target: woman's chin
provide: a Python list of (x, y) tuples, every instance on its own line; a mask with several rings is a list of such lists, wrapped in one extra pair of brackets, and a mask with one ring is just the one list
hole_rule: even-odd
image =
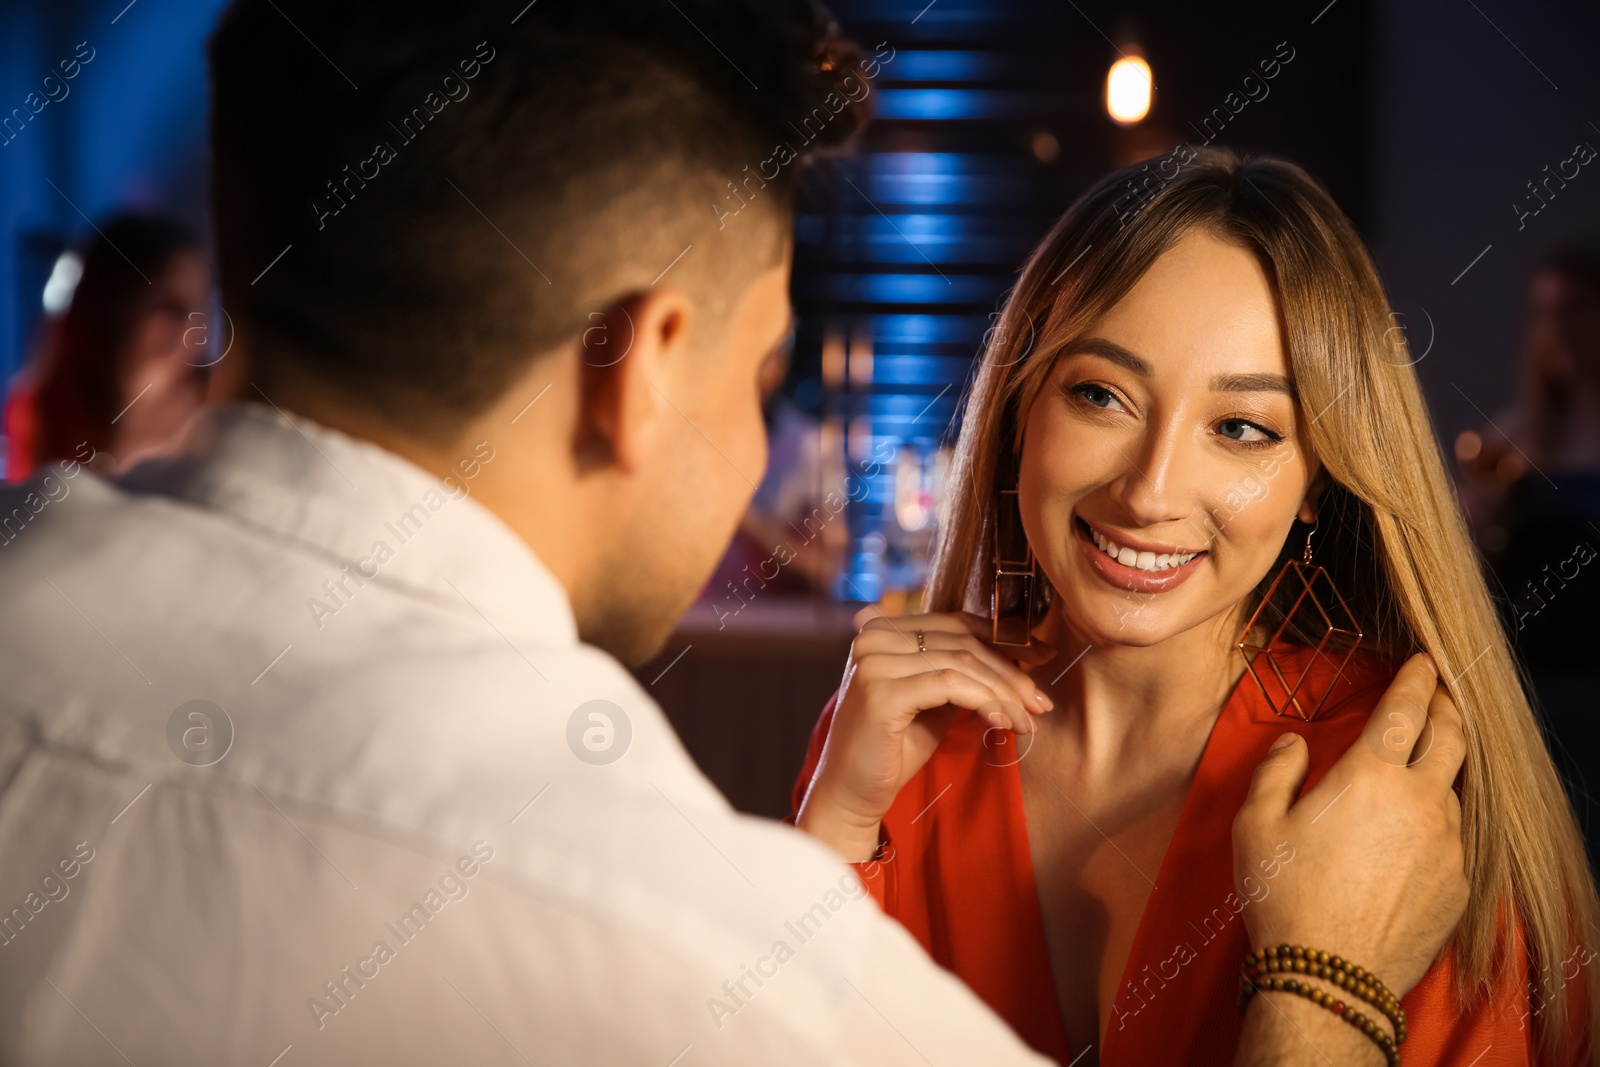
[(1187, 627), (1171, 613), (1142, 606), (1133, 608), (1121, 603), (1112, 605), (1096, 605), (1085, 611), (1067, 610), (1066, 615), (1070, 628), (1096, 647), (1148, 647), (1161, 644)]

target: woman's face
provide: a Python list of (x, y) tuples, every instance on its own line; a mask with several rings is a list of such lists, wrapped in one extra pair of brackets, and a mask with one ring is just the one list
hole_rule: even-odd
[(1197, 231), (1176, 243), (1088, 333), (1084, 341), (1060, 353), (1026, 420), (1019, 483), (1023, 522), (1038, 563), (1056, 590), (1055, 608), (1078, 635), (1096, 645), (1152, 645), (1230, 612), (1272, 567), (1297, 514), (1306, 522), (1314, 517), (1307, 494), (1317, 466), (1305, 443), (1270, 282), (1252, 252)]
[(154, 278), (148, 310), (133, 328), (120, 372), (121, 412), (115, 423), (112, 450), (121, 469), (174, 448), (179, 435), (204, 402), (207, 376), (201, 365), (207, 354), (203, 343), (209, 265), (205, 257), (195, 251), (175, 254), (165, 270)]

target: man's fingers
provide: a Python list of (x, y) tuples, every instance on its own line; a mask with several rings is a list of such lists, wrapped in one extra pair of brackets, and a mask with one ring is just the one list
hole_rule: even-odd
[(1404, 766), (1409, 762), (1427, 723), (1428, 708), (1437, 685), (1437, 673), (1431, 659), (1423, 653), (1413, 656), (1402, 665), (1394, 680), (1378, 702), (1363, 732), (1367, 747), (1386, 761), (1396, 766)]
[(1257, 767), (1248, 794), (1239, 814), (1241, 819), (1282, 817), (1293, 803), (1306, 777), (1309, 767), (1309, 752), (1306, 744), (1297, 734), (1287, 733), (1279, 739)]
[(1415, 754), (1413, 767), (1444, 786), (1449, 786), (1459, 774), (1466, 751), (1463, 718), (1442, 682), (1436, 688), (1428, 707), (1429, 732), (1423, 747), (1419, 747)]

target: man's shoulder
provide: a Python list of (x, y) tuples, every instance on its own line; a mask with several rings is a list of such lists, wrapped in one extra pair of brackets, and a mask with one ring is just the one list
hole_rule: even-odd
[[(69, 960), (86, 931), (94, 930), (96, 959), (114, 969), (169, 951), (173, 981), (226, 1017), (242, 1009), (264, 1028), (299, 1027), (305, 1040), (372, 1031), (375, 1018), (402, 1027), (403, 1005), (417, 1002), (405, 979), (374, 975), (447, 975), (479, 1003), (496, 1002), (540, 1018), (556, 1047), (575, 1049), (619, 1009), (657, 1019), (656, 1036), (685, 1031), (684, 1044), (717, 1034), (738, 1014), (746, 1038), (780, 1035), (794, 1048), (826, 1049), (845, 979), (861, 982), (864, 924), (882, 920), (854, 874), (803, 835), (709, 800), (686, 769), (658, 757), (560, 775), (548, 764), (503, 791), (462, 778), (455, 802), (430, 789), (347, 798), (311, 797), (279, 767), (258, 773), (216, 773), (229, 763), (151, 778), (148, 768), (116, 768), (41, 744), (13, 721), (0, 721), (7, 787), (0, 795), (0, 818), (0, 846), (11, 861), (0, 883), (6, 904), (52, 898), (35, 921), (20, 919), (0, 960), (0, 986), (19, 991), (36, 978), (25, 960), (49, 969)], [(197, 961), (274, 993), (267, 1005), (241, 1006), (189, 973)], [(755, 1004), (750, 967), (765, 973), (785, 963), (784, 992)], [(575, 984), (586, 992), (564, 1021), (547, 1007), (569, 997)], [(485, 779), (514, 774), (506, 761), (474, 769)], [(674, 1019), (648, 1005), (675, 1004)], [(81, 991), (93, 998), (98, 987), (90, 976)], [(491, 975), (513, 988), (485, 988)]]
[[(671, 1058), (702, 1039), (761, 1063), (835, 1061), (852, 1014), (869, 1016), (854, 988), (884, 1005), (943, 981), (877, 910), (851, 870), (799, 832), (734, 812), (695, 767), (650, 694), (612, 657), (538, 621), (543, 601), (520, 613), (498, 610), (487, 594), (509, 552), (467, 582), (463, 554), (428, 554), (450, 536), (437, 518), (374, 580), (343, 579), (338, 560), (222, 513), (79, 476), (71, 495), (43, 506), (58, 530), (0, 565), (0, 597), (25, 622), (0, 643), (0, 882), (0, 908), (18, 904), (37, 967), (12, 943), (0, 961), (0, 1003), (39, 1005), (46, 972), (101, 1025), (150, 1033), (170, 1003), (113, 981), (171, 953), (170, 987), (243, 1034), (276, 1035), (280, 1017), (310, 1028), (294, 1053), (359, 1047), (358, 1032), (385, 1049), (432, 1018), (442, 997), (477, 1026), (485, 1012), (502, 1028), (581, 1060), (593, 1034), (618, 1030), (617, 1061)], [(909, 1017), (985, 1018), (968, 997), (939, 985), (936, 1000), (903, 1006)], [(60, 1037), (82, 1022), (68, 1011), (27, 1031)], [(631, 1027), (617, 1030), (600, 990), (616, 990)], [(428, 945), (455, 942), (438, 967), (423, 963)], [(649, 1042), (676, 1038), (682, 1020), (700, 1032), (660, 1051)], [(337, 611), (313, 616), (305, 606), (318, 590)], [(216, 1040), (215, 1061), (238, 1051), (207, 1029), (195, 1041)], [(407, 973), (429, 979), (414, 995), (398, 995)], [(61, 881), (62, 863), (91, 880)], [(782, 992), (762, 990), (780, 967)], [(518, 1013), (533, 1029), (512, 1031)]]
[(29, 548), (42, 549), (47, 543), (76, 530), (99, 527), (110, 512), (136, 512), (148, 498), (119, 489), (115, 484), (87, 466), (64, 460), (36, 470), (24, 481), (0, 484), (0, 566)]

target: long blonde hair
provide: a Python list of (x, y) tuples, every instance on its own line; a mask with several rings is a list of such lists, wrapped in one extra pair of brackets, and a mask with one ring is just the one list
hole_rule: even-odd
[[(1573, 954), (1574, 939), (1600, 929), (1600, 910), (1577, 824), (1523, 690), (1443, 463), (1402, 332), (1396, 329), (1380, 280), (1357, 233), (1329, 195), (1300, 168), (1280, 160), (1184, 146), (1161, 158), (1109, 175), (1074, 203), (1026, 262), (988, 341), (967, 398), (943, 527), (928, 586), (929, 610), (988, 612), (997, 489), (1015, 475), (1027, 413), (1060, 352), (1087, 332), (1164, 252), (1190, 231), (1203, 230), (1255, 250), (1273, 284), (1309, 443), (1331, 482), (1320, 505), (1318, 562), (1332, 538), (1330, 570), (1376, 650), (1397, 658), (1422, 649), (1432, 656), (1464, 718), (1467, 752), (1461, 778), (1464, 844), (1471, 899), (1454, 939), (1463, 1005), (1487, 994), (1508, 964), (1511, 945), (1497, 934), (1507, 904), (1526, 926), (1530, 976), (1558, 970)], [(1585, 1018), (1569, 1013), (1566, 991), (1535, 990), (1540, 1048), (1553, 1057), (1570, 1034), (1586, 1042), (1600, 985), (1581, 975)]]

